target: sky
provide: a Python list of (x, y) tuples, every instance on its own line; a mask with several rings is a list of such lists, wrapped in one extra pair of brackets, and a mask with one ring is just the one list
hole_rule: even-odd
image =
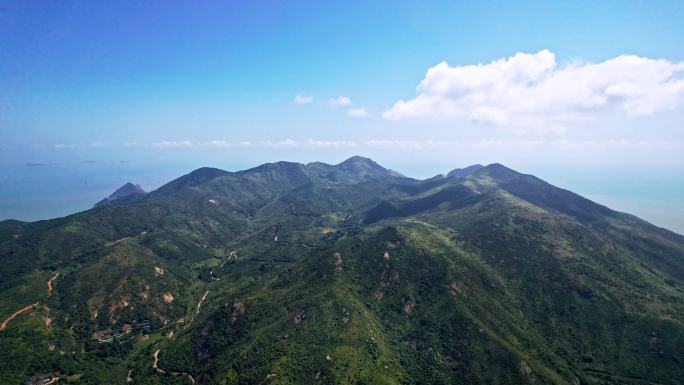
[(277, 160), (338, 162), (354, 154), (363, 155), (412, 177), (424, 178), (470, 164), (499, 162), (684, 234), (684, 2), (676, 1), (461, 2), (457, 1), (102, 1), (0, 0), (0, 200), (0, 218), (41, 219), (87, 208), (93, 199), (130, 180), (151, 188), (202, 165), (237, 170)]

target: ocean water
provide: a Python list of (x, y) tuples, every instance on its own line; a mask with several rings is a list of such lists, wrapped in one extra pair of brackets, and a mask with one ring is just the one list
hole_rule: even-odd
[[(15, 219), (30, 221), (60, 217), (92, 208), (93, 204), (105, 197), (127, 182), (139, 184), (148, 192), (199, 167), (201, 165), (166, 162), (151, 163), (147, 162), (66, 162), (60, 163), (34, 164), (30, 163), (0, 164), (0, 220)], [(654, 224), (684, 235), (684, 180), (679, 169), (618, 169), (566, 170), (540, 168), (519, 171), (533, 174), (557, 186), (570, 190), (616, 210), (633, 214)], [(247, 167), (219, 167), (235, 170)], [(430, 175), (435, 170), (427, 170), (424, 175)]]
[(15, 219), (30, 221), (64, 216), (91, 208), (94, 204), (108, 195), (127, 182), (139, 184), (147, 191), (154, 189), (171, 180), (192, 170), (176, 165), (154, 165), (123, 162), (79, 162), (77, 163), (45, 163), (0, 164), (0, 219)]

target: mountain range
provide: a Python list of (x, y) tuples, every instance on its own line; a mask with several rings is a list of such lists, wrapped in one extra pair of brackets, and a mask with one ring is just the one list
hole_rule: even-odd
[(276, 162), (237, 172), (203, 167), (148, 193), (129, 183), (91, 209), (62, 218), (28, 223), (11, 220), (0, 222), (0, 384), (46, 383), (103, 384), (650, 384), (684, 384), (684, 237), (499, 164), (470, 166), (425, 180), (412, 179), (358, 155), (338, 164)]

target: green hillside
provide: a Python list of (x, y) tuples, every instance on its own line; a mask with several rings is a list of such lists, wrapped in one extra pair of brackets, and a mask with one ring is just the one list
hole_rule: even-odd
[(0, 221), (0, 323), (27, 306), (36, 305), (8, 320), (0, 334), (0, 384), (21, 384), (38, 374), (65, 384), (599, 384), (684, 384), (684, 237), (498, 164), (469, 167), (427, 180), (414, 180), (359, 156), (337, 165), (278, 162), (235, 173), (204, 167), (129, 201), (107, 204), (63, 218), (32, 223)]

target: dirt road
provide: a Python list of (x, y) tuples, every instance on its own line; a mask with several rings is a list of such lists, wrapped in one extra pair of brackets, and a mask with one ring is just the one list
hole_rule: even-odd
[(48, 296), (50, 296), (51, 295), (53, 290), (52, 281), (58, 277), (59, 275), (59, 273), (56, 273), (54, 276), (47, 281), (48, 292)]
[(19, 315), (23, 313), (32, 309), (38, 305), (38, 302), (35, 303), (27, 306), (19, 310), (14, 313), (0, 324), (0, 331), (2, 331), (6, 328), (8, 323), (13, 319)]

